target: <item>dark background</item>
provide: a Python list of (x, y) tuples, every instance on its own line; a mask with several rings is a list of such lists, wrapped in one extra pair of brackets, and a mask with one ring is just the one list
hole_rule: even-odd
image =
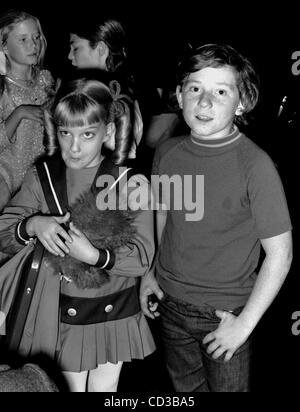
[[(247, 130), (249, 136), (270, 154), (277, 166), (285, 188), (293, 224), (294, 248), (294, 259), (290, 273), (278, 296), (257, 327), (253, 363), (253, 392), (290, 392), (298, 389), (300, 337), (292, 335), (292, 313), (300, 310), (298, 267), (299, 227), (297, 212), (298, 194), (298, 172), (299, 106), (298, 98), (300, 77), (292, 74), (292, 53), (300, 49), (299, 24), (297, 20), (297, 10), (292, 3), (286, 2), (270, 6), (265, 10), (262, 2), (258, 4), (248, 2), (232, 3), (220, 6), (216, 1), (210, 6), (204, 6), (201, 1), (153, 2), (146, 1), (134, 2), (125, 0), (119, 3), (112, 2), (104, 7), (103, 2), (81, 2), (80, 6), (67, 2), (19, 3), (11, 1), (8, 7), (18, 7), (39, 17), (48, 42), (45, 66), (56, 76), (66, 73), (71, 66), (67, 59), (69, 38), (68, 26), (71, 20), (81, 15), (83, 10), (94, 15), (108, 12), (122, 21), (127, 32), (130, 46), (129, 54), (133, 65), (145, 83), (160, 86), (169, 85), (172, 80), (176, 64), (187, 43), (200, 44), (219, 42), (230, 44), (252, 61), (261, 78), (261, 99), (254, 113), (254, 120)], [(158, 329), (154, 321), (149, 321), (158, 345), (158, 351), (143, 361), (134, 361), (130, 364), (125, 364), (121, 374), (119, 390), (123, 392), (165, 392), (171, 390), (160, 349)], [(280, 101), (286, 94), (288, 98), (281, 120), (277, 118)], [(0, 11), (5, 8), (1, 4)]]

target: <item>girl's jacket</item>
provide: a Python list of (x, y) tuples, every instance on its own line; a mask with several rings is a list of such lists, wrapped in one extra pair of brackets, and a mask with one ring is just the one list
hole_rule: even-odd
[[(114, 266), (108, 273), (108, 280), (99, 288), (80, 289), (72, 282), (66, 281), (65, 277), (55, 271), (52, 263), (44, 256), (28, 316), (20, 348), (20, 353), (25, 356), (34, 353), (34, 344), (49, 356), (54, 357), (59, 339), (59, 299), (60, 293), (80, 297), (91, 298), (105, 296), (130, 287), (137, 283), (139, 277), (145, 275), (151, 267), (155, 249), (154, 242), (154, 234), (153, 213), (148, 206), (137, 212), (134, 219), (135, 234), (132, 240), (116, 250), (116, 261)], [(11, 255), (12, 259), (0, 268), (0, 334), (5, 334), (5, 317), (8, 313), (17, 282), (20, 268), (25, 258), (32, 250), (34, 242), (22, 247), (16, 236), (16, 228), (20, 221), (35, 214), (50, 214), (36, 167), (33, 167), (27, 174), (21, 188), (0, 217), (0, 250)], [(68, 207), (68, 183), (66, 177), (66, 167), (59, 154), (45, 160), (48, 167), (55, 190), (62, 201), (65, 212)], [(136, 176), (133, 176), (125, 183), (128, 187), (127, 194), (131, 193), (128, 182), (135, 180)], [(138, 183), (147, 186), (147, 182), (143, 179)], [(110, 174), (109, 167), (104, 172)], [(113, 176), (116, 172), (111, 169)]]

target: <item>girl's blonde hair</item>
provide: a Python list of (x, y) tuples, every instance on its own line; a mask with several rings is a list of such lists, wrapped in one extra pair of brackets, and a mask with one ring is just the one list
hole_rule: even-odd
[[(34, 71), (33, 75), (36, 76), (39, 71), (43, 66), (44, 58), (47, 46), (47, 42), (42, 29), (40, 22), (38, 18), (24, 11), (16, 10), (12, 9), (5, 12), (0, 15), (0, 52), (1, 52), (7, 41), (9, 33), (14, 29), (15, 25), (24, 21), (32, 19), (36, 24), (38, 28), (40, 34), (41, 42), (41, 47), (37, 63), (34, 67)], [(0, 83), (0, 95), (3, 90), (4, 85), (2, 80)], [(8, 69), (9, 62), (6, 58), (6, 69)]]
[(134, 131), (136, 119), (136, 114), (133, 101), (126, 95), (120, 93), (120, 87), (118, 82), (114, 80), (110, 83), (109, 87), (100, 81), (82, 78), (61, 83), (61, 85), (51, 110), (45, 112), (46, 142), (46, 150), (50, 156), (54, 154), (59, 147), (57, 139), (57, 127), (61, 126), (76, 127), (80, 127), (101, 122), (107, 123), (114, 122), (116, 127), (115, 142), (115, 147), (110, 155), (111, 159), (115, 164), (120, 165), (127, 159), (134, 142)]

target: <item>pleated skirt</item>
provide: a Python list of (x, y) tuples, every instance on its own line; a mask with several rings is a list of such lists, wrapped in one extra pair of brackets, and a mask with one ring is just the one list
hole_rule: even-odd
[(130, 361), (133, 359), (142, 359), (154, 352), (156, 347), (149, 327), (146, 319), (142, 312), (133, 316), (119, 320), (88, 325), (72, 325), (61, 323), (60, 326), (59, 340), (56, 352), (57, 360), (60, 367), (63, 371), (68, 371), (77, 372), (95, 369), (99, 365), (109, 362), (115, 364), (120, 361)]

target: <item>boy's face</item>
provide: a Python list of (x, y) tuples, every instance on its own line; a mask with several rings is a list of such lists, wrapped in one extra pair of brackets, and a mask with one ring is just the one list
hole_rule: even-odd
[(237, 88), (235, 71), (230, 65), (217, 68), (208, 67), (195, 72), (191, 73), (181, 88), (177, 87), (177, 96), (179, 104), (183, 111), (184, 118), (191, 130), (191, 134), (196, 138), (209, 139), (215, 139), (224, 137), (230, 133), (235, 115), (241, 115), (243, 111), (243, 107), (240, 101), (238, 88)]
[(75, 34), (70, 34), (70, 51), (68, 57), (71, 61), (73, 66), (84, 69), (85, 68), (95, 68), (106, 69), (106, 63), (105, 65), (106, 56), (103, 56), (99, 51), (98, 47), (92, 48), (90, 45), (88, 40), (79, 37)]

